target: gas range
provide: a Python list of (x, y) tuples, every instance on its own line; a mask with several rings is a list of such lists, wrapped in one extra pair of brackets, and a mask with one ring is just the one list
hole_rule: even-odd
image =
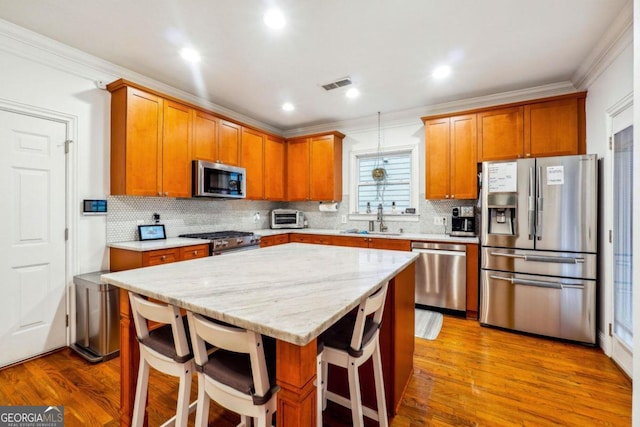
[(243, 250), (255, 249), (259, 248), (260, 240), (260, 236), (251, 232), (233, 231), (218, 231), (214, 232), (210, 232), (183, 234), (178, 237), (206, 239), (210, 241), (210, 255), (216, 255)]

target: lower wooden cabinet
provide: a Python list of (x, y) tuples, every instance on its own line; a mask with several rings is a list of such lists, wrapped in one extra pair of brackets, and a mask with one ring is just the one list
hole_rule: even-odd
[(261, 248), (288, 243), (289, 243), (289, 234), (277, 234), (279, 235), (266, 236), (262, 236), (260, 242), (260, 246)]
[(115, 272), (125, 270), (164, 264), (209, 256), (209, 244), (201, 244), (189, 246), (147, 251), (139, 251), (116, 248), (110, 248), (110, 270)]

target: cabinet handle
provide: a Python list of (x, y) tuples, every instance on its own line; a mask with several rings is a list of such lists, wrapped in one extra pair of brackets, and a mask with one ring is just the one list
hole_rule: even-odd
[(169, 194), (168, 192), (165, 192), (165, 193), (166, 198)]
[(197, 249), (196, 251), (195, 249), (193, 252), (193, 255), (197, 255), (198, 253)]
[(455, 195), (451, 195), (451, 199), (454, 199), (455, 197)]
[(158, 196), (162, 196), (162, 192), (158, 192)]
[(160, 257), (160, 260), (164, 262), (166, 259), (166, 255), (165, 257), (164, 255)]
[(445, 198), (448, 199), (449, 197), (449, 195), (445, 195)]

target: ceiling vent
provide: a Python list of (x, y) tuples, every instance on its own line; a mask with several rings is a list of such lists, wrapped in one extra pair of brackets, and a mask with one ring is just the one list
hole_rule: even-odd
[(350, 77), (346, 77), (330, 83), (324, 84), (321, 86), (327, 91), (328, 91), (342, 87), (347, 86), (352, 84)]

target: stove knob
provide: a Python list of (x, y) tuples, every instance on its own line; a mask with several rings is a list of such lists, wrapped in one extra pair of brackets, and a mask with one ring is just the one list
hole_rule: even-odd
[(245, 241), (241, 238), (237, 238), (236, 241), (237, 244), (241, 244)]
[(230, 243), (226, 240), (222, 240), (220, 243), (222, 244), (220, 245), (224, 247), (228, 246), (228, 243)]

